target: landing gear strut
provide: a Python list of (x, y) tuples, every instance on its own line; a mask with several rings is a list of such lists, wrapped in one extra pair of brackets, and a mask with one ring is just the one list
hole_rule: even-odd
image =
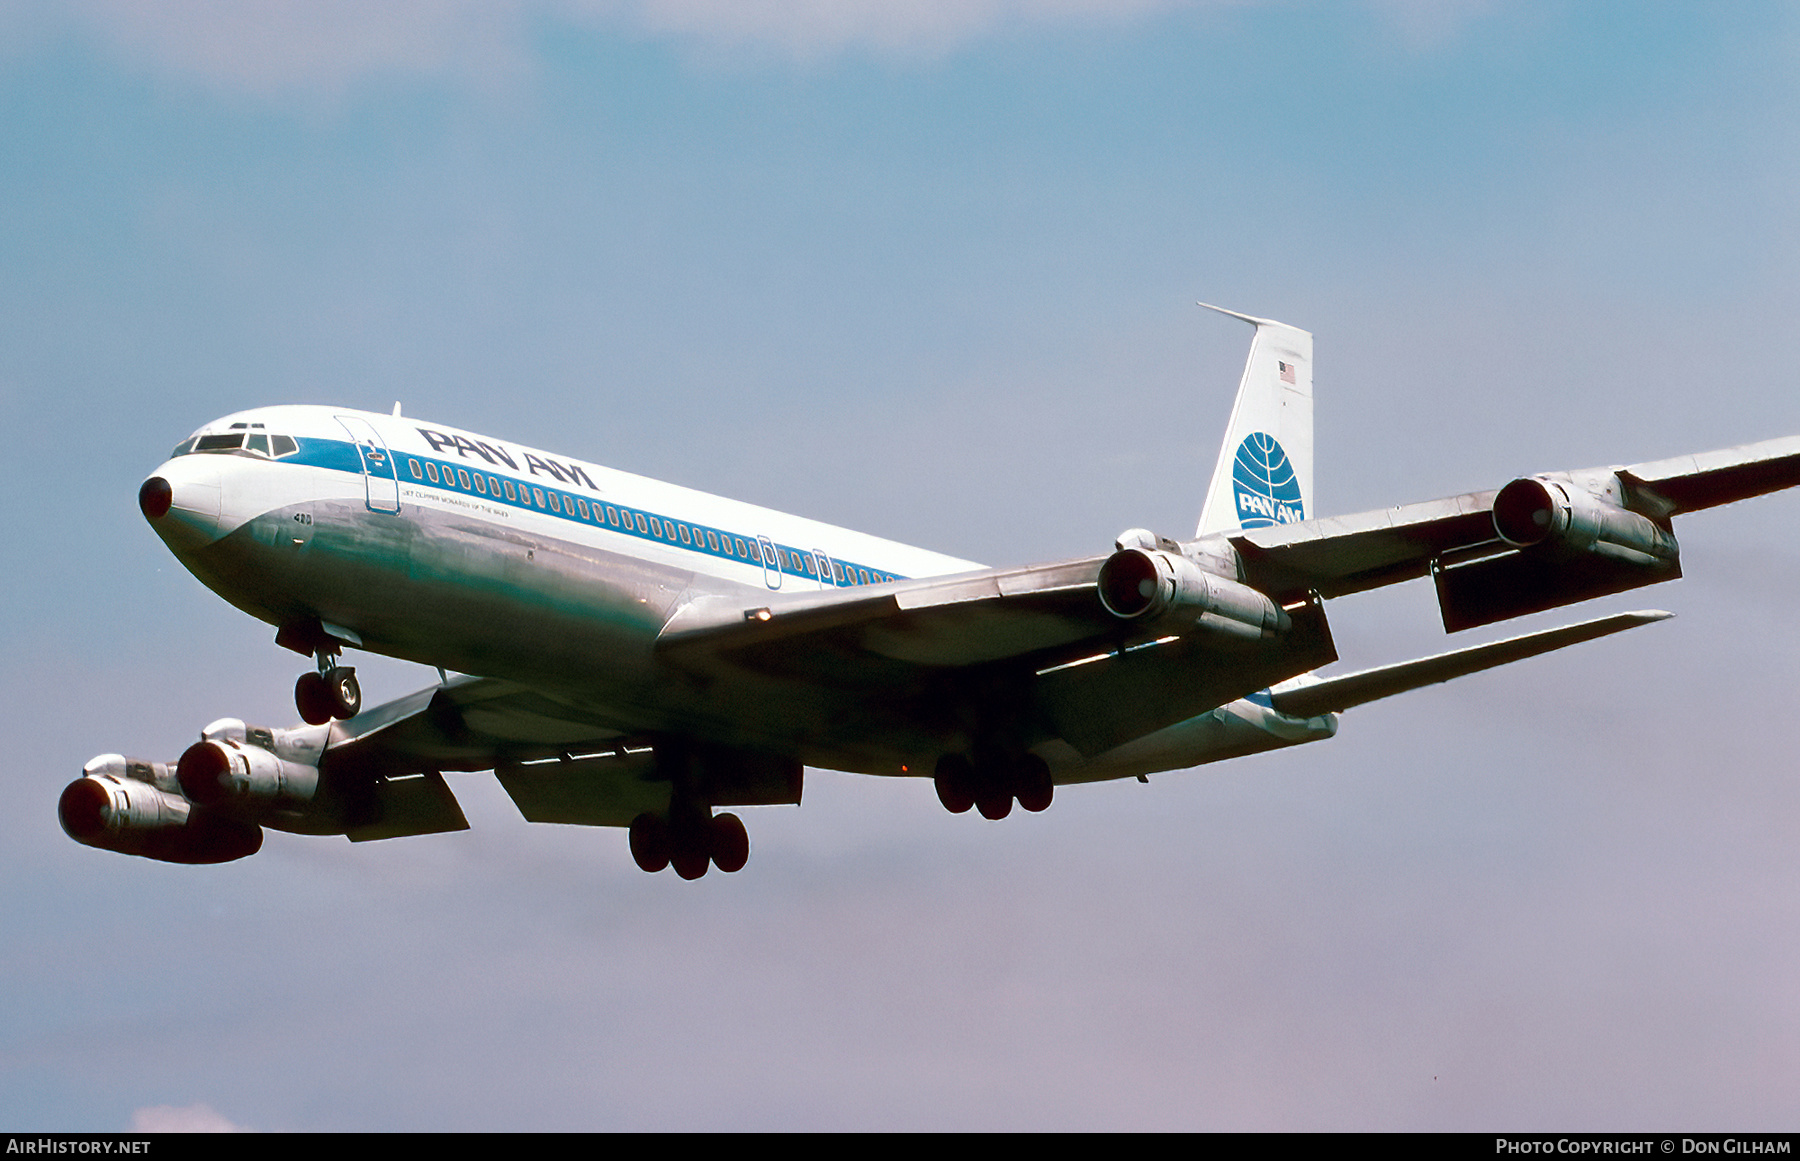
[(342, 649), (339, 640), (330, 635), (315, 617), (284, 623), (276, 634), (276, 644), (316, 659), (317, 672), (302, 675), (295, 685), (295, 702), (302, 719), (309, 724), (320, 725), (334, 719), (348, 719), (355, 716), (361, 708), (361, 691), (353, 668), (336, 664)]
[[(751, 850), (745, 825), (734, 813), (713, 814), (715, 802), (799, 801), (799, 761), (733, 751), (680, 737), (665, 736), (652, 739), (657, 773), (668, 782), (670, 794), (666, 809), (640, 813), (629, 825), (629, 845), (634, 860), (641, 869), (654, 874), (671, 865), (682, 879), (701, 879), (711, 866), (730, 874), (745, 867)], [(778, 797), (766, 797), (767, 787), (757, 791), (756, 777), (767, 775), (783, 778), (792, 774), (792, 787), (777, 791)], [(748, 789), (751, 797), (729, 797), (731, 788), (741, 793)]]
[(1040, 812), (1052, 805), (1054, 786), (1050, 770), (1044, 759), (1034, 753), (1026, 752), (1019, 755), (991, 755), (976, 761), (963, 754), (947, 754), (940, 758), (935, 771), (934, 784), (941, 803), (953, 813), (964, 813), (974, 806), (986, 818), (997, 821), (1009, 815), (1015, 799), (1027, 811)]

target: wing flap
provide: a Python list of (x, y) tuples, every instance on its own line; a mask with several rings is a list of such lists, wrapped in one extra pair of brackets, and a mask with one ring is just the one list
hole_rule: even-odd
[(377, 780), (369, 788), (354, 812), (356, 820), (345, 832), (350, 841), (359, 842), (470, 829), (465, 816), (441, 774), (434, 770)]
[(1326, 665), (1338, 657), (1323, 610), (1317, 604), (1290, 609), (1293, 628), (1287, 636), (1258, 643), (1225, 643), (1199, 635), (1167, 638), (1087, 659), (1039, 675), (1035, 697), (1059, 735), (1085, 757), (1091, 757), (1224, 704), (1299, 672)]
[[(596, 826), (627, 826), (641, 813), (668, 810), (673, 788), (668, 772), (659, 766), (652, 748), (643, 746), (587, 755), (500, 765), (494, 773), (527, 821)], [(685, 790), (711, 806), (734, 806), (799, 804), (803, 789), (803, 769), (796, 759), (689, 742), (682, 752)]]
[(527, 821), (592, 826), (628, 826), (639, 813), (666, 811), (672, 794), (668, 779), (657, 779), (651, 753), (620, 752), (582, 760), (557, 761), (497, 767), (495, 776)]
[(1444, 629), (1452, 633), (1532, 614), (1679, 578), (1683, 573), (1678, 559), (1646, 565), (1600, 555), (1524, 551), (1434, 571), (1434, 580)]
[[(334, 725), (319, 769), (345, 803), (346, 835), (355, 842), (468, 829), (468, 823), (442, 774), (444, 770), (470, 771), (616, 746), (620, 733), (528, 687), (495, 679), (462, 677), (373, 707), (352, 720)], [(666, 784), (661, 792), (666, 806)]]

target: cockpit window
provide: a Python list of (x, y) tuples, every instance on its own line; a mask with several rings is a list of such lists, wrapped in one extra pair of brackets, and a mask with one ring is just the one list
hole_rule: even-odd
[[(297, 441), (292, 437), (284, 435), (269, 435), (259, 430), (234, 430), (226, 433), (194, 436), (176, 446), (171, 453), (171, 459), (192, 453), (225, 452), (244, 450), (276, 458), (294, 454), (299, 450)], [(262, 425), (250, 425), (254, 429)]]

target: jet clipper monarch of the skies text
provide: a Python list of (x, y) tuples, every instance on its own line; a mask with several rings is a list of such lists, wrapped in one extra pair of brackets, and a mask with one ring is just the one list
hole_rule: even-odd
[[(101, 755), (60, 796), (66, 833), (89, 846), (175, 862), (218, 863), (255, 853), (267, 828), (362, 841), (467, 828), (443, 773), (492, 770), (527, 820), (625, 827), (637, 863), (689, 877), (742, 868), (750, 847), (742, 821), (717, 807), (800, 803), (803, 767), (932, 779), (945, 807), (995, 818), (1050, 806), (1056, 785), (1142, 776), (1333, 736), (1341, 710), (1660, 619), (1664, 612), (1623, 613), (1341, 677), (1314, 675), (1336, 658), (1325, 602), (1346, 593), (1431, 576), (1446, 630), (1456, 632), (1679, 577), (1673, 516), (1800, 483), (1800, 437), (1636, 465), (1524, 476), (1495, 489), (1357, 515), (1322, 518), (1313, 510), (1312, 335), (1282, 323), (1226, 312), (1256, 327), (1246, 368), (1195, 534), (1186, 540), (1132, 528), (1102, 555), (999, 569), (411, 418), (319, 406), (274, 406), (219, 418), (185, 440), (140, 488), (141, 511), (179, 560), (217, 594), (276, 628), (276, 641), (317, 662), (295, 686), (302, 726), (271, 729), (220, 718), (174, 762)], [(346, 648), (438, 666), (440, 683), (366, 711)]]

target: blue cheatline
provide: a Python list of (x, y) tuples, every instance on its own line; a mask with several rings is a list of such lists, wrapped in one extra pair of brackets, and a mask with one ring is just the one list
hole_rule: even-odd
[(1243, 440), (1236, 452), (1233, 468), (1233, 481), (1239, 525), (1246, 529), (1296, 522), (1304, 519), (1304, 504), (1297, 475), (1283, 448), (1275, 438), (1263, 432), (1253, 432)]

